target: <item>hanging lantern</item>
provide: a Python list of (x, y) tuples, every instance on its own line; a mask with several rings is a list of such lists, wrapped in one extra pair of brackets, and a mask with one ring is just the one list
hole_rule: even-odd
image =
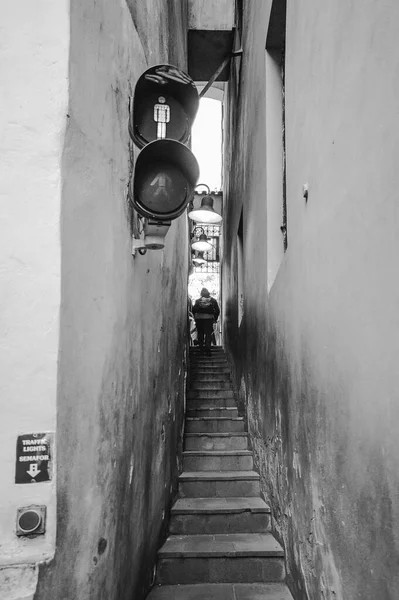
[(214, 210), (213, 205), (214, 199), (209, 195), (205, 195), (202, 199), (200, 208), (194, 209), (189, 212), (188, 215), (189, 218), (197, 222), (211, 224), (219, 224), (222, 220), (222, 216)]
[(198, 251), (192, 261), (195, 267), (196, 266), (201, 266), (207, 263), (207, 261), (204, 257), (204, 251)]

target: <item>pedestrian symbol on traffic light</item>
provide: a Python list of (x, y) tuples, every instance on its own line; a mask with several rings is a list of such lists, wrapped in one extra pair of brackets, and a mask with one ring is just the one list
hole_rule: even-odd
[(170, 119), (170, 105), (165, 104), (166, 100), (162, 95), (158, 99), (158, 103), (154, 107), (154, 120), (157, 124), (157, 139), (163, 139), (167, 137), (166, 132), (166, 126)]

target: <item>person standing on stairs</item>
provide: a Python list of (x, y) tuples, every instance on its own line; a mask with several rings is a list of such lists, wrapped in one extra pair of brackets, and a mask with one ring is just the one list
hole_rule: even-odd
[(205, 351), (209, 356), (211, 352), (211, 341), (214, 323), (217, 322), (220, 312), (219, 306), (215, 298), (212, 298), (207, 288), (202, 288), (200, 297), (196, 301), (193, 308), (193, 312), (198, 334), (198, 342), (200, 351)]

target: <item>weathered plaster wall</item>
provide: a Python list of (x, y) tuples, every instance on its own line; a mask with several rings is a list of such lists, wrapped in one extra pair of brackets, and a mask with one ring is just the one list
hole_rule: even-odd
[(185, 3), (169, 7), (168, 3), (151, 1), (131, 3), (130, 10), (125, 1), (71, 0), (70, 98), (63, 162), (63, 179), (61, 243), (62, 251), (60, 346), (57, 425), (58, 433), (58, 515), (55, 560), (41, 569), (36, 599), (105, 600), (141, 600), (151, 583), (156, 552), (165, 532), (167, 511), (176, 487), (184, 400), (188, 246), (187, 224), (184, 216), (170, 226), (164, 250), (131, 257), (130, 209), (127, 202), (127, 187), (132, 166), (128, 130), (128, 103), (138, 77), (151, 64), (171, 62), (185, 68)]
[[(308, 0), (300, 3), (287, 3), (286, 95), (288, 250), (269, 294), (267, 288), (267, 229), (265, 165), (265, 82), (265, 44), (270, 3), (244, 3), (243, 45), (244, 49), (239, 96), (235, 98), (236, 82), (230, 82), (231, 100), (226, 112), (225, 229), (223, 279), (225, 342), (243, 398), (247, 396), (249, 428), (262, 477), (263, 489), (271, 501), (276, 531), (287, 550), (289, 580), (297, 599), (397, 599), (399, 550), (399, 443), (398, 426), (399, 284), (396, 275), (399, 250), (397, 191), (399, 185), (397, 115), (399, 58), (394, 51), (399, 10), (397, 2), (329, 3)], [(236, 234), (242, 206), (244, 213), (245, 298), (243, 323), (237, 329)], [(302, 184), (309, 183), (309, 202), (302, 198)]]
[(207, 30), (230, 30), (234, 27), (235, 11), (235, 5), (234, 0), (220, 0), (216, 3), (212, 0), (188, 0), (188, 25), (190, 29)]
[[(1, 466), (0, 521), (0, 596), (2, 600), (32, 597), (38, 576), (33, 563), (53, 556), (55, 543), (56, 503), (55, 481), (32, 484), (15, 484), (16, 439), (19, 434), (54, 432), (56, 417), (56, 390), (59, 335), (60, 281), (60, 247), (59, 232), (61, 201), (61, 162), (68, 98), (69, 10), (67, 2), (17, 0), (12, 3), (1, 2), (0, 43), (1, 88), (0, 93), (0, 187), (1, 221), (0, 247), (1, 329), (0, 349), (1, 393), (0, 446)], [(47, 534), (29, 540), (15, 536), (17, 508), (34, 504), (47, 505)]]

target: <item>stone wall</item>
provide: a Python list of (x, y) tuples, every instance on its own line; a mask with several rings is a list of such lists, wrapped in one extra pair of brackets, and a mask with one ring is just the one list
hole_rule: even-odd
[[(268, 209), (275, 199), (268, 197), (267, 162), (274, 159), (266, 153), (267, 125), (266, 40), (271, 2), (244, 3), (242, 64), (233, 73), (225, 109), (225, 201), (223, 285), (224, 340), (240, 392), (241, 407), (247, 406), (249, 431), (262, 478), (262, 489), (271, 502), (276, 533), (283, 542), (287, 553), (289, 583), (297, 600), (396, 598), (398, 585), (399, 471), (398, 401), (399, 371), (396, 364), (399, 353), (399, 284), (396, 276), (399, 251), (397, 192), (399, 182), (398, 161), (397, 105), (399, 58), (394, 51), (399, 8), (393, 0), (382, 5), (372, 0), (361, 3), (322, 5), (316, 0), (288, 4), (286, 38), (285, 85), (288, 246), (272, 286), (268, 286), (268, 253)], [(244, 315), (239, 326), (238, 301), (239, 284), (237, 234), (243, 211)], [(306, 182), (309, 188), (307, 203), (301, 189)]]

